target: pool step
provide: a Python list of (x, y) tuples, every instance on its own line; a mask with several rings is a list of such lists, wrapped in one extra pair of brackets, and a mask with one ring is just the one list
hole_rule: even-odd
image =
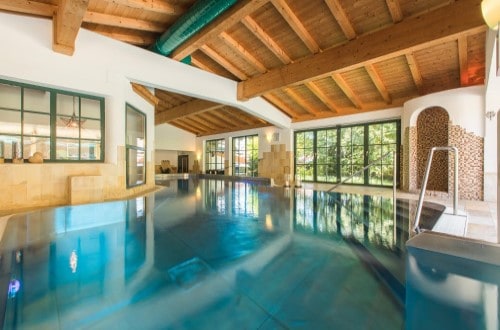
[(466, 212), (458, 210), (457, 215), (453, 215), (453, 208), (447, 207), (445, 211), (441, 216), (436, 223), (432, 228), (432, 231), (451, 235), (460, 237), (464, 237), (466, 233), (467, 222), (468, 220), (468, 216)]

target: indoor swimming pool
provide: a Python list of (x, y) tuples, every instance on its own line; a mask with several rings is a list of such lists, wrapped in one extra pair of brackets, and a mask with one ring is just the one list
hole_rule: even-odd
[[(44, 209), (2, 218), (0, 224), (4, 228), (1, 240), (1, 285), (5, 293), (0, 302), (2, 323), (6, 329), (291, 329), (418, 329), (407, 321), (420, 316), (404, 310), (407, 305), (425, 310), (426, 294), (419, 290), (420, 277), (412, 277), (411, 291), (406, 290), (407, 264), (423, 273), (430, 269), (430, 274), (442, 281), (441, 273), (432, 266), (420, 267), (415, 256), (426, 252), (414, 251), (410, 262), (405, 245), (409, 238), (409, 215), (416, 206), (414, 202), (398, 200), (395, 209), (391, 198), (274, 187), (261, 183), (191, 178), (159, 182), (164, 187), (154, 193), (124, 201)], [(426, 203), (421, 223), (431, 228), (444, 209), (436, 204)], [(481, 286), (481, 292), (494, 292), (497, 267), (485, 271), (488, 290)], [(493, 324), (491, 318), (468, 310), (477, 324)], [(412, 300), (408, 305), (408, 293)]]

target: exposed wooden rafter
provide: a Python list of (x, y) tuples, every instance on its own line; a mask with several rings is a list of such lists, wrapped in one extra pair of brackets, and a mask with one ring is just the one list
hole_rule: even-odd
[(166, 30), (164, 24), (139, 19), (135, 19), (124, 17), (94, 12), (89, 11), (84, 14), (83, 21), (89, 23), (98, 24), (108, 26), (118, 27), (122, 28), (160, 33)]
[(242, 71), (217, 52), (212, 48), (206, 45), (202, 45), (204, 46), (201, 46), (200, 50), (212, 59), (234, 75), (235, 76), (241, 80), (247, 79), (247, 75)]
[(423, 94), (423, 79), (417, 63), (413, 54), (411, 53), (405, 55), (412, 77), (419, 94)]
[(75, 41), (80, 28), (90, 0), (60, 0), (57, 9), (54, 14), (53, 21), (53, 42), (52, 47), (54, 51), (68, 55), (73, 55), (75, 48)]
[(299, 19), (294, 13), (287, 3), (283, 0), (271, 0), (274, 6), (287, 22), (290, 26), (300, 38), (312, 53), (316, 53), (320, 51), (320, 47), (319, 46)]
[(459, 66), (460, 68), (460, 85), (462, 86), (466, 86), (469, 84), (468, 65), (467, 41), (467, 36), (459, 36), (457, 43), (458, 43)]
[(362, 102), (345, 80), (340, 73), (333, 73), (331, 77), (352, 103), (356, 108), (361, 109), (363, 106)]
[(144, 10), (153, 12), (161, 14), (172, 15), (180, 15), (185, 12), (186, 8), (176, 5), (170, 3), (170, 2), (162, 0), (103, 0), (114, 4), (126, 6), (132, 8)]
[[(305, 82), (327, 76), (336, 71), (346, 71), (421, 49), (456, 39), (460, 33), (474, 34), (486, 29), (480, 10), (480, 0), (454, 2), (448, 5), (415, 17), (410, 17), (387, 28), (379, 30), (367, 35), (363, 35), (347, 43), (304, 58), (300, 60), (249, 79), (238, 84), (238, 99), (243, 100), (286, 86)], [(461, 15), (467, 11), (468, 15)], [(458, 21), (456, 17), (463, 17)], [(412, 33), (417, 30), (420, 33)]]
[(313, 115), (316, 115), (319, 111), (316, 110), (314, 106), (310, 104), (299, 95), (294, 89), (290, 88), (285, 88), (284, 87), (283, 92), (287, 95), (296, 103), (301, 107), (307, 112)]
[(316, 97), (322, 101), (322, 103), (326, 105), (332, 112), (337, 113), (338, 111), (338, 107), (321, 89), (313, 82), (307, 82), (305, 85)]
[(223, 107), (223, 105), (209, 101), (205, 100), (197, 99), (188, 102), (172, 108), (159, 112), (155, 116), (155, 125), (161, 124), (167, 122), (181, 118), (183, 118), (194, 114), (212, 110)]
[(353, 26), (342, 7), (338, 1), (339, 0), (324, 0), (333, 15), (336, 19), (347, 39), (354, 39), (357, 35)]
[(399, 22), (403, 20), (403, 13), (400, 5), (399, 0), (386, 0), (386, 3), (392, 18), (393, 22), (395, 23)]
[(149, 89), (142, 85), (135, 83), (131, 83), (132, 88), (135, 93), (136, 93), (144, 99), (149, 103), (154, 106), (158, 105), (160, 101), (160, 99), (153, 94)]
[(373, 65), (374, 64), (366, 64), (365, 68), (372, 81), (381, 95), (384, 100), (387, 104), (391, 104), (392, 103), (392, 99), (387, 89), (377, 71)]
[(255, 68), (260, 72), (263, 73), (267, 71), (267, 68), (257, 59), (249, 52), (239, 43), (226, 32), (222, 32), (219, 37), (234, 51), (239, 54), (248, 62)]
[(240, 22), (242, 18), (249, 15), (269, 1), (270, 0), (240, 0), (216, 19), (195, 35), (185, 42), (172, 53), (171, 58), (178, 60), (181, 60), (193, 53), (203, 45), (215, 38), (221, 33), (236, 24)]
[(272, 37), (267, 34), (257, 22), (249, 16), (243, 18), (242, 23), (272, 52), (279, 60), (285, 64), (291, 63), (293, 61), (282, 48), (277, 43)]

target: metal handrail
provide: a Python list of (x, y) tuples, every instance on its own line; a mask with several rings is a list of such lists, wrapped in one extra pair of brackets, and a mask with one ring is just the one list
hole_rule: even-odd
[(434, 147), (430, 149), (427, 164), (419, 197), (415, 219), (415, 223), (413, 229), (415, 232), (420, 233), (419, 225), (421, 213), (425, 192), (430, 170), (432, 161), (433, 155), (435, 151), (450, 151), (454, 152), (454, 196), (453, 205), (454, 209), (453, 214), (457, 216), (458, 210), (458, 148), (451, 146), (446, 146), (444, 147)]
[[(361, 169), (357, 171), (347, 178), (336, 184), (334, 186), (327, 190), (327, 192), (331, 192), (332, 191), (339, 186), (343, 184), (354, 177), (360, 173), (364, 172), (365, 170), (374, 165), (379, 165), (381, 164), (377, 162), (379, 162), (386, 157), (391, 154), (394, 154), (393, 160), (393, 164), (397, 163), (396, 162), (396, 153), (395, 151), (391, 151), (381, 156), (381, 157), (374, 161), (370, 163)], [(396, 174), (392, 177), (394, 178), (393, 183), (394, 190), (395, 190), (396, 178)], [(396, 166), (394, 166), (394, 172), (393, 174), (397, 173), (396, 172)]]

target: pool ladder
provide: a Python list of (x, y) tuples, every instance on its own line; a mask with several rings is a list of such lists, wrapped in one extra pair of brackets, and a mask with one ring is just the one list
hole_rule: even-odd
[(434, 147), (430, 149), (426, 168), (419, 197), (413, 230), (417, 233), (421, 232), (419, 225), (424, 198), (428, 179), (432, 161), (434, 152), (437, 151), (446, 151), (454, 153), (454, 189), (453, 210), (453, 214), (456, 215), (458, 214), (458, 148), (451, 146), (444, 146), (442, 147)]

